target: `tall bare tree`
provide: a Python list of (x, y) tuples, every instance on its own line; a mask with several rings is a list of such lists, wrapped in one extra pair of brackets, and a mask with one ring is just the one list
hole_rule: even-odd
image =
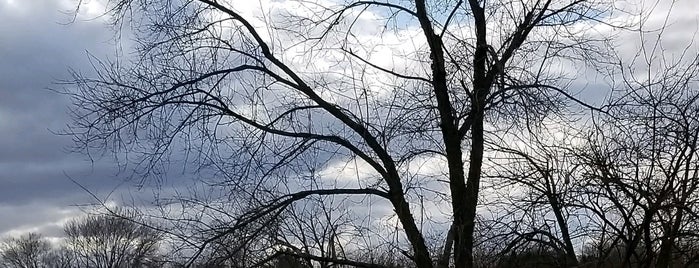
[[(474, 230), (487, 139), (539, 120), (574, 99), (557, 68), (581, 58), (596, 58), (600, 37), (585, 34), (604, 19), (614, 17), (612, 2), (591, 0), (481, 1), (263, 1), (258, 3), (206, 0), (174, 1), (108, 0), (107, 14), (118, 29), (130, 26), (128, 34), (135, 39), (135, 60), (93, 60), (97, 75), (90, 77), (74, 73), (78, 89), (71, 92), (75, 105), (72, 129), (79, 146), (88, 152), (110, 150), (121, 156), (126, 154), (140, 174), (158, 174), (168, 169), (167, 161), (173, 152), (184, 152), (184, 161), (219, 172), (205, 182), (223, 192), (216, 201), (234, 205), (225, 213), (232, 217), (227, 230), (203, 242), (200, 251), (218, 237), (280, 214), (294, 204), (313, 196), (353, 196), (337, 206), (347, 207), (354, 202), (390, 206), (383, 219), (393, 219), (396, 234), (402, 234), (396, 245), (420, 268), (438, 266), (473, 267)], [(426, 206), (446, 208), (441, 216), (447, 219), (440, 253), (430, 250), (423, 230), (428, 221)], [(352, 179), (333, 180), (318, 172), (336, 166), (355, 166), (358, 171)], [(444, 172), (426, 172), (414, 166), (425, 159), (443, 164)], [(337, 256), (332, 262), (371, 266)], [(206, 204), (199, 207), (204, 213), (222, 214)], [(434, 192), (437, 203), (423, 197)]]

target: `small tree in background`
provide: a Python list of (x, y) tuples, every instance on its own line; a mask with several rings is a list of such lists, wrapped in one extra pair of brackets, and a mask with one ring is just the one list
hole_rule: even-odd
[(0, 266), (8, 268), (40, 268), (49, 267), (47, 261), (51, 248), (49, 242), (42, 239), (41, 235), (36, 233), (29, 233), (17, 238), (8, 238), (0, 244)]
[(103, 268), (146, 267), (156, 266), (159, 261), (159, 243), (161, 239), (161, 234), (152, 228), (135, 222), (130, 218), (113, 215), (88, 215), (81, 218), (75, 219), (67, 223), (64, 229), (67, 237), (66, 245), (75, 255), (75, 264), (80, 267)]

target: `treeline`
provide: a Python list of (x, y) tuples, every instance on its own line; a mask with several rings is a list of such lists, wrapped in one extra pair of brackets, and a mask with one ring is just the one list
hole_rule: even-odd
[(0, 267), (13, 268), (35, 268), (102, 267), (106, 268), (129, 267), (162, 267), (166, 260), (160, 247), (163, 237), (160, 232), (144, 225), (136, 223), (131, 219), (121, 216), (101, 214), (94, 214), (74, 219), (65, 224), (63, 237), (56, 243), (51, 242), (38, 233), (29, 233), (16, 237), (8, 237), (3, 240), (0, 249)]
[[(334, 267), (415, 268), (409, 254), (389, 245), (361, 251), (344, 250), (342, 246), (331, 241), (325, 252), (319, 253), (323, 258), (304, 253), (303, 247), (308, 249), (310, 245), (280, 245), (260, 252), (253, 249), (260, 241), (242, 245), (236, 237), (221, 236), (218, 241), (201, 250), (190, 250), (183, 254), (181, 245), (185, 244), (156, 223), (137, 220), (136, 214), (110, 212), (110, 214), (90, 214), (71, 220), (64, 225), (64, 236), (52, 242), (38, 233), (27, 233), (18, 237), (6, 237), (0, 244), (0, 268), (54, 268), (87, 267), (93, 268), (184, 267), (240, 268), (245, 267), (278, 268), (286, 267), (291, 268)], [(554, 240), (559, 234), (541, 230), (520, 234), (507, 234), (502, 230), (492, 237), (482, 232), (479, 245), (475, 250), (477, 268), (526, 267), (655, 267), (659, 262), (660, 248), (649, 247), (641, 241), (636, 244), (628, 244), (623, 237), (607, 235), (613, 239), (588, 243), (576, 252), (573, 260)], [(694, 234), (686, 233), (672, 247), (667, 267), (699, 267), (699, 242)], [(501, 245), (491, 244), (499, 236)], [(661, 237), (650, 240), (668, 241)], [(259, 239), (271, 239), (262, 235)], [(497, 221), (502, 224), (504, 218)], [(440, 260), (434, 260), (436, 266)], [(346, 259), (360, 260), (355, 262)]]
[[(64, 225), (63, 236), (52, 242), (41, 234), (30, 232), (17, 237), (6, 237), (0, 243), (0, 268), (145, 268), (168, 267), (172, 268), (187, 267), (210, 268), (248, 267), (249, 263), (240, 255), (234, 256), (229, 255), (233, 248), (225, 248), (221, 245), (203, 255), (183, 256), (176, 248), (167, 248), (178, 242), (167, 236), (168, 232), (158, 228), (156, 224), (136, 221), (136, 213), (124, 213), (125, 210), (116, 209), (108, 213), (90, 214), (71, 220)], [(279, 253), (263, 262), (257, 263), (256, 267), (267, 268), (280, 268), (284, 267), (295, 268), (307, 267), (290, 250), (288, 255)]]

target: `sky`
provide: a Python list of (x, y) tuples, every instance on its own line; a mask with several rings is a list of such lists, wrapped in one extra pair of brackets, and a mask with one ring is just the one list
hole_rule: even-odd
[(95, 203), (90, 196), (79, 184), (103, 197), (120, 185), (116, 167), (108, 158), (91, 160), (84, 155), (69, 152), (72, 145), (71, 137), (57, 134), (65, 130), (69, 120), (68, 114), (69, 98), (54, 91), (62, 88), (59, 82), (70, 79), (68, 69), (88, 70), (87, 52), (97, 55), (113, 55), (115, 47), (114, 35), (99, 19), (85, 20), (98, 14), (88, 8), (81, 10), (74, 23), (70, 23), (73, 18), (68, 12), (75, 2), (59, 0), (0, 0), (0, 87), (0, 237), (32, 231), (42, 233), (48, 237), (60, 234), (63, 222), (80, 213), (82, 204)]
[[(95, 1), (90, 1), (75, 18), (70, 14), (77, 1), (67, 0), (0, 0), (0, 237), (19, 234), (30, 231), (41, 233), (48, 237), (60, 236), (62, 223), (81, 213), (82, 205), (96, 202), (87, 190), (102, 199), (118, 200), (122, 197), (142, 193), (150, 194), (150, 189), (134, 189), (129, 182), (124, 182), (115, 162), (109, 157), (89, 159), (86, 155), (71, 152), (72, 140), (70, 136), (59, 135), (70, 122), (68, 111), (71, 103), (68, 97), (55, 91), (63, 88), (61, 81), (70, 79), (69, 68), (89, 72), (88, 52), (100, 58), (113, 56), (117, 48), (126, 47), (125, 41), (115, 39), (112, 30), (104, 25), (104, 19), (98, 16), (101, 10)], [(668, 49), (681, 49), (683, 45), (671, 45), (686, 43), (699, 28), (699, 3), (690, 0), (679, 3), (672, 18), (676, 22), (666, 35), (673, 40)]]

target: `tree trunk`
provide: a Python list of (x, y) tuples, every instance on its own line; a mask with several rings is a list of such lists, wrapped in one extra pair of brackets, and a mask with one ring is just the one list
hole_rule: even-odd
[(661, 268), (672, 267), (672, 250), (674, 246), (675, 236), (679, 230), (681, 226), (683, 215), (683, 210), (679, 209), (675, 220), (669, 230), (665, 233), (665, 237), (662, 241), (661, 247), (658, 256), (656, 267)]
[(483, 111), (478, 109), (474, 118), (471, 133), (471, 147), (470, 162), (466, 187), (466, 209), (464, 217), (464, 223), (462, 233), (463, 238), (461, 247), (462, 249), (462, 254), (461, 266), (455, 266), (458, 268), (462, 267), (469, 268), (474, 267), (473, 249), (474, 243), (474, 235), (476, 211), (477, 206), (479, 189), (484, 151)]
[(548, 194), (549, 203), (550, 203), (557, 221), (565, 247), (566, 260), (565, 267), (574, 267), (578, 265), (578, 261), (575, 252), (570, 235), (567, 223), (563, 215), (562, 207), (556, 196), (552, 194)]

